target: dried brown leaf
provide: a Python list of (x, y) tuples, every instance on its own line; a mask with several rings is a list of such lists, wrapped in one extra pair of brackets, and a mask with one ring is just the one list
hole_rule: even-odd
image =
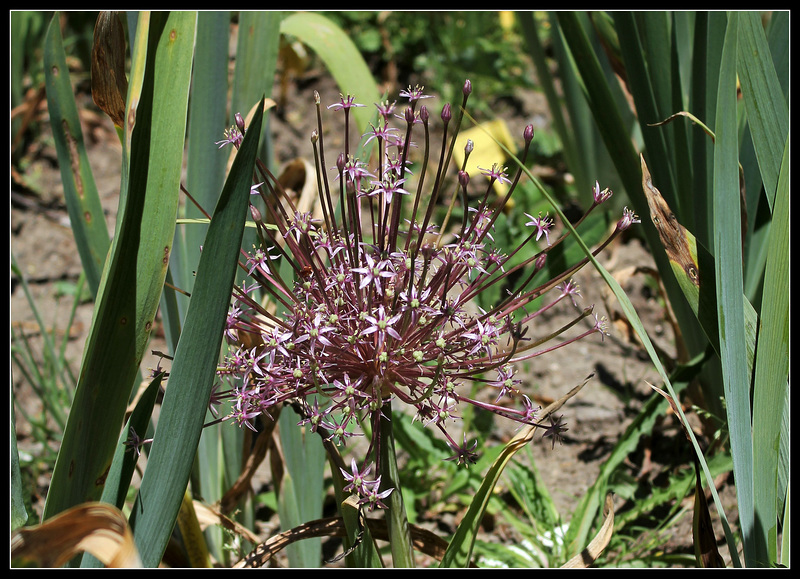
[(604, 520), (603, 524), (596, 535), (583, 551), (565, 563), (561, 568), (585, 568), (590, 566), (597, 558), (607, 546), (613, 533), (614, 513), (613, 496), (611, 492), (606, 495), (604, 510)]
[(121, 511), (112, 505), (96, 502), (91, 502), (79, 505), (61, 513), (38, 525), (17, 530), (11, 537), (11, 560), (26, 565), (31, 564), (42, 567), (60, 567), (82, 552), (90, 553), (108, 567), (123, 568), (136, 568), (142, 566), (127, 519)]
[(127, 96), (128, 84), (125, 72), (126, 51), (124, 30), (118, 14), (112, 11), (100, 11), (95, 26), (91, 60), (91, 73), (92, 97), (95, 104), (109, 116), (117, 127), (124, 127), (125, 111), (125, 103)]

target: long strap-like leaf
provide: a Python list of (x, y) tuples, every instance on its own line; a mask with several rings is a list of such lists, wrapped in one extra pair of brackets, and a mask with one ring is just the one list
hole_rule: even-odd
[(189, 478), (215, 377), (218, 357), (238, 259), (263, 116), (263, 104), (257, 108), (252, 123), (248, 128), (216, 207), (203, 248), (187, 317), (175, 355), (147, 466), (137, 498), (132, 509), (130, 522), (134, 530), (134, 536), (145, 566), (154, 567), (159, 564), (174, 526)]
[(745, 343), (741, 234), (739, 228), (730, 225), (741, 223), (738, 158), (737, 87), (738, 13), (730, 13), (723, 50), (714, 130), (716, 135), (714, 151), (714, 246), (717, 304), (716, 304), (723, 382), (738, 502), (740, 528), (743, 536), (745, 563), (750, 567), (754, 562), (754, 538), (762, 532), (755, 529), (753, 506), (752, 438), (750, 397), (751, 375), (748, 371)]
[(762, 522), (764, 534), (756, 545), (756, 560), (769, 564), (777, 562), (777, 524), (778, 510), (784, 499), (779, 488), (779, 462), (781, 458), (777, 450), (786, 441), (788, 432), (782, 430), (782, 421), (777, 419), (789, 410), (786, 404), (788, 386), (789, 356), (789, 259), (789, 139), (787, 138), (777, 186), (765, 276), (761, 326), (759, 338), (759, 354), (756, 361), (753, 396), (753, 441), (754, 505), (757, 519)]
[(110, 245), (110, 241), (103, 211), (87, 155), (66, 61), (57, 14), (51, 22), (45, 39), (44, 56), (44, 68), (48, 109), (71, 226), (81, 260), (93, 296), (97, 295), (104, 262)]
[[(123, 146), (123, 171), (117, 229), (100, 285), (94, 317), (85, 349), (74, 399), (55, 466), (44, 512), (44, 519), (77, 504), (99, 498), (110, 466), (130, 394), (154, 321), (165, 277), (174, 233), (185, 131), (186, 111), (194, 34), (194, 13), (155, 13), (149, 26), (140, 24), (140, 36), (135, 46), (129, 91), (126, 136)], [(147, 67), (139, 67), (145, 55)]]

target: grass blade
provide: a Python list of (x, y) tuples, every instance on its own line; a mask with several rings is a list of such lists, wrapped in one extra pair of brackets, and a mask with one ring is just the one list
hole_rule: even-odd
[(131, 525), (145, 567), (156, 567), (160, 562), (176, 520), (192, 468), (216, 371), (223, 333), (248, 205), (257, 149), (262, 126), (263, 108), (259, 106), (238, 152), (214, 213), (200, 259), (197, 276), (183, 331), (176, 351), (147, 466), (131, 515)]
[(24, 502), (19, 457), (15, 427), (14, 397), (13, 393), (13, 389), (10, 389), (10, 485), (10, 501), (9, 505), (10, 509), (10, 531), (22, 526), (28, 521), (28, 516)]

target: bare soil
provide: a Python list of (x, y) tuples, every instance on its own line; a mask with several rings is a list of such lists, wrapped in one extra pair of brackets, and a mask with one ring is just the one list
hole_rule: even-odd
[[(532, 445), (533, 456), (545, 484), (563, 518), (568, 521), (577, 502), (595, 480), (600, 468), (622, 434), (652, 392), (647, 382), (660, 386), (658, 374), (627, 326), (616, 305), (596, 271), (586, 268), (574, 277), (582, 287), (583, 306), (595, 303), (595, 312), (608, 318), (610, 335), (603, 340), (596, 336), (556, 351), (531, 366), (527, 382), (531, 394), (542, 403), (557, 399), (592, 373), (594, 377), (562, 410), (569, 428), (562, 445), (552, 448), (546, 440)], [(66, 358), (77, 375), (87, 334), (92, 323), (92, 302), (80, 303), (71, 327), (68, 323), (72, 297), (60, 295), (60, 282), (75, 283), (82, 269), (69, 225), (58, 166), (47, 117), (46, 105), (40, 107), (38, 117), (40, 137), (29, 146), (20, 174), (11, 175), (10, 247), (27, 281), (44, 324), (58, 336), (66, 336)], [(635, 237), (626, 237), (600, 256), (601, 263), (619, 278), (654, 341), (668, 356), (676, 357), (675, 338), (654, 280), (647, 272), (654, 264), (648, 249)], [(284, 163), (301, 156), (313, 161), (308, 138), (313, 127), (312, 90), (321, 92), (324, 105), (338, 100), (338, 90), (322, 72), (313, 70), (289, 83), (271, 123), (278, 162)], [(106, 215), (109, 230), (112, 234), (118, 201), (121, 148), (111, 122), (98, 111), (83, 92), (78, 97), (91, 165)], [(680, 465), (673, 463), (673, 452), (681, 455), (680, 466), (690, 464), (685, 441), (674, 418), (669, 414), (628, 458), (627, 468), (630, 475), (657, 485), (664, 473)], [(10, 285), (10, 320), (15, 329), (27, 335), (34, 350), (41, 354), (41, 337), (30, 306), (12, 273)], [(521, 128), (535, 118), (548, 118), (543, 98), (531, 94), (519, 96), (503, 113), (511, 126)], [(691, 511), (662, 537), (659, 549), (666, 553), (692, 553)], [(11, 384), (15, 403), (34, 417), (40, 408), (39, 400), (16, 367), (12, 366)], [(30, 425), (16, 412), (16, 431), (20, 449), (35, 456), (41, 452), (30, 436)], [(514, 531), (498, 521), (484, 529), (487, 540), (519, 541)], [(576, 313), (569, 305), (557, 309), (542, 323), (541, 332), (558, 327)], [(719, 484), (728, 517), (735, 519), (735, 492), (727, 478)], [(40, 515), (49, 480), (45, 472), (32, 490), (33, 507)], [(721, 554), (730, 563), (718, 517), (712, 505), (711, 510)], [(514, 427), (498, 425), (495, 443), (507, 441), (514, 433)], [(167, 351), (162, 338), (156, 332), (150, 349)], [(614, 507), (621, 511), (631, 506), (618, 497)], [(154, 367), (156, 359), (149, 355), (143, 362), (143, 368)], [(552, 175), (553, 167), (541, 167), (542, 174)], [(274, 528), (274, 522), (264, 522), (263, 529)]]

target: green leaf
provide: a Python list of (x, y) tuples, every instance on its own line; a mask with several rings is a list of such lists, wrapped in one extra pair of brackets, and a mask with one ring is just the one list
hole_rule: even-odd
[[(226, 102), (228, 97), (227, 71), (230, 16), (228, 12), (203, 11), (198, 13), (194, 61), (204, 63), (193, 70), (187, 130), (186, 173), (186, 187), (193, 199), (207, 212), (215, 206), (224, 182), (228, 156), (220, 152), (214, 143), (222, 139), (223, 132), (228, 126)], [(193, 224), (177, 229), (175, 247), (170, 265), (176, 286), (191, 294), (201, 246), (208, 228), (206, 224)], [(204, 214), (191, 202), (187, 202), (184, 211), (184, 218), (202, 218)], [(188, 306), (188, 298), (178, 294), (177, 298), (182, 320)]]
[(382, 568), (383, 564), (368, 526), (365, 522), (362, 510), (358, 503), (358, 498), (355, 494), (351, 494), (340, 504), (340, 509), (347, 533), (347, 538), (345, 545), (357, 545), (345, 558), (349, 567), (362, 569), (373, 568)]
[[(374, 79), (363, 58), (347, 33), (323, 15), (310, 12), (298, 12), (286, 17), (281, 23), (281, 33), (293, 36), (311, 48), (322, 59), (339, 86), (341, 93), (357, 97), (357, 102), (370, 104), (379, 102), (381, 96)], [(350, 109), (360, 132), (366, 132), (373, 115), (371, 106)]]
[[(325, 494), (323, 487), (325, 461), (325, 451), (319, 436), (298, 425), (300, 418), (292, 408), (284, 408), (280, 414), (279, 421), (279, 431), (285, 464), (285, 469), (278, 500), (281, 528), (286, 530), (322, 517), (323, 498)], [(286, 550), (291, 567), (319, 567), (321, 560), (321, 539), (314, 538), (288, 545)]]
[[(140, 449), (134, 449), (125, 444), (129, 439), (132, 430), (141, 439), (145, 438), (157, 397), (161, 387), (164, 376), (163, 372), (156, 375), (140, 397), (119, 437), (111, 467), (100, 500), (115, 506), (120, 509), (124, 508), (133, 475), (138, 461)], [(102, 562), (92, 555), (85, 553), (81, 561), (81, 568), (103, 568)]]
[(263, 108), (259, 106), (247, 131), (215, 209), (201, 256), (196, 280), (183, 331), (176, 351), (147, 466), (130, 518), (135, 540), (145, 566), (155, 567), (159, 564), (173, 528), (188, 482), (216, 374), (217, 362), (239, 254), (263, 116)]
[(22, 526), (26, 523), (28, 516), (25, 506), (23, 496), (23, 492), (15, 427), (15, 419), (13, 395), (13, 389), (10, 389), (10, 487), (10, 530), (13, 531), (17, 528)]
[(725, 396), (737, 493), (740, 525), (744, 539), (744, 553), (747, 566), (754, 564), (753, 482), (753, 468), (750, 399), (750, 375), (747, 370), (743, 293), (742, 244), (740, 229), (729, 224), (741, 224), (739, 183), (736, 91), (736, 61), (738, 41), (738, 15), (731, 12), (723, 50), (714, 131), (716, 135), (714, 157), (714, 248), (716, 272), (717, 314), (719, 326), (720, 357), (722, 364)]
[[(165, 278), (174, 232), (181, 172), (187, 102), (194, 34), (194, 13), (154, 13), (151, 26), (139, 24), (141, 35), (135, 44), (128, 102), (128, 125), (123, 146), (123, 168), (117, 229), (100, 286), (92, 325), (86, 344), (80, 375), (45, 506), (45, 519), (76, 504), (99, 498), (105, 477), (110, 466), (129, 397), (154, 321)], [(144, 53), (148, 59), (146, 69), (141, 65)]]
[(777, 186), (767, 260), (761, 322), (759, 335), (753, 396), (753, 463), (755, 516), (762, 526), (763, 540), (757, 543), (757, 560), (761, 565), (770, 566), (777, 562), (777, 534), (778, 508), (783, 499), (778, 494), (778, 452), (781, 436), (781, 422), (775, 418), (783, 415), (789, 372), (789, 294), (786, 290), (789, 282), (789, 140), (787, 137)]
[[(235, 69), (232, 90), (231, 116), (239, 111), (243, 116), (247, 114), (262, 96), (271, 96), (272, 88), (278, 53), (280, 33), (282, 29), (283, 13), (271, 11), (242, 11), (240, 17)], [(262, 141), (266, 141), (266, 132), (262, 136)]]
[(783, 151), (783, 147), (789, 131), (789, 116), (788, 109), (773, 62), (763, 27), (760, 20), (760, 11), (743, 11), (738, 14), (739, 24), (738, 63), (737, 70), (747, 113), (748, 124), (752, 132), (754, 146), (770, 209), (773, 207)]
[(84, 270), (93, 296), (97, 295), (103, 267), (110, 244), (110, 240), (103, 211), (87, 154), (66, 61), (59, 24), (59, 17), (56, 13), (48, 28), (44, 49), (44, 66), (48, 111), (60, 168), (64, 193), (73, 233)]
[(387, 512), (387, 527), (393, 566), (395, 568), (415, 568), (414, 553), (404, 494), (400, 485), (400, 477), (397, 457), (398, 455), (393, 433), (393, 425), (390, 419), (384, 417), (382, 412), (381, 417), (381, 432), (382, 442), (380, 451), (382, 466), (381, 479), (384, 486), (395, 488), (385, 501), (388, 507)]
[[(186, 173), (186, 190), (206, 213), (214, 208), (224, 184), (228, 158), (214, 143), (223, 137), (223, 131), (230, 126), (227, 107), (229, 87), (228, 76), (230, 29), (231, 14), (227, 11), (202, 11), (198, 13), (194, 61), (204, 63), (193, 70), (187, 132)], [(222, 448), (222, 434), (242, 434), (222, 424), (203, 429), (192, 480), (192, 491), (209, 504), (219, 500), (225, 492), (225, 481), (235, 481), (242, 467), (231, 476), (227, 473), (221, 457), (227, 455), (241, 458), (241, 435), (238, 448)], [(208, 229), (208, 220), (203, 219), (203, 212), (190, 201), (186, 201), (183, 220), (198, 220), (176, 228), (175, 242), (170, 267), (175, 286), (191, 294), (193, 290), (200, 254)], [(162, 313), (171, 353), (174, 353), (189, 303), (189, 297), (165, 287)], [(233, 553), (224, 548), (226, 538), (221, 528), (217, 525), (206, 528), (209, 547), (215, 558), (225, 567)], [(209, 413), (206, 420), (212, 420), (213, 416)]]

